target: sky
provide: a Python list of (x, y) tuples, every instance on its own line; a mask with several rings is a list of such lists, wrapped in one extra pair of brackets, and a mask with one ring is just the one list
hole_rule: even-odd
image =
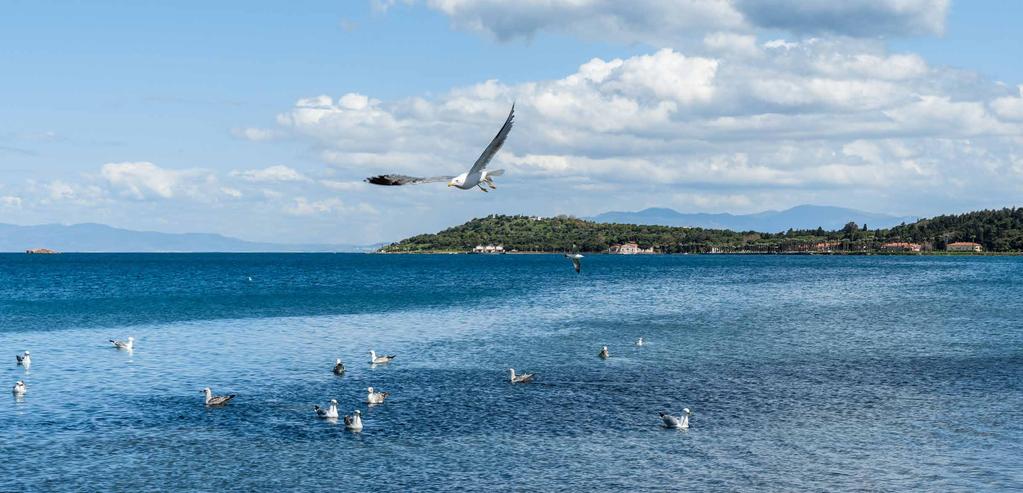
[[(680, 211), (747, 213), (810, 204), (843, 206), (874, 212), (921, 216), (1023, 205), (1023, 33), (1012, 23), (1023, 17), (1023, 3), (1012, 0), (633, 0), (409, 0), (154, 2), (0, 0), (0, 223), (24, 224), (97, 222), (136, 230), (219, 233), (249, 240), (285, 243), (377, 243), (437, 230), (493, 213), (588, 216), (611, 210), (669, 207)], [(455, 175), (468, 169), (502, 123), (513, 101), (517, 121), (505, 146), (489, 166), (506, 170), (493, 192), (461, 191), (440, 184), (379, 188), (361, 180), (375, 174)]]

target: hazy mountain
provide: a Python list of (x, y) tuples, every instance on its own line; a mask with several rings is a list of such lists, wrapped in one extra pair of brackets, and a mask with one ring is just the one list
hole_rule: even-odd
[(46, 248), (64, 252), (336, 252), (372, 251), (381, 245), (284, 244), (251, 242), (216, 234), (191, 233), (181, 234), (126, 230), (99, 224), (88, 223), (71, 225), (52, 224), (29, 226), (0, 224), (0, 251), (12, 251), (21, 252), (35, 248)]
[(807, 205), (802, 205), (781, 211), (767, 211), (753, 214), (737, 215), (726, 213), (682, 213), (666, 208), (650, 208), (635, 212), (607, 212), (588, 219), (596, 222), (696, 227), (742, 231), (778, 232), (790, 229), (814, 229), (821, 227), (827, 230), (838, 230), (851, 221), (861, 225), (866, 224), (872, 229), (892, 227), (904, 222), (908, 223), (918, 220), (914, 217), (902, 217), (838, 207)]

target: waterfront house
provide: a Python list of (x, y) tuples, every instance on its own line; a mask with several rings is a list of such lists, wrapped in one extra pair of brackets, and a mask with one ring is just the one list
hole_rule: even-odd
[(473, 254), (504, 254), (504, 245), (502, 244), (495, 245), (491, 244), (485, 245), (477, 244), (475, 249), (473, 249)]
[(619, 245), (612, 245), (609, 249), (609, 253), (626, 255), (641, 254), (651, 254), (655, 253), (654, 248), (650, 247), (645, 249), (639, 247), (639, 245), (635, 242), (630, 242)]
[(919, 252), (923, 249), (920, 244), (904, 242), (889, 242), (881, 245), (880, 249), (884, 251), (915, 252)]
[(973, 242), (954, 242), (946, 245), (946, 251), (955, 252), (982, 252), (984, 248), (980, 244)]

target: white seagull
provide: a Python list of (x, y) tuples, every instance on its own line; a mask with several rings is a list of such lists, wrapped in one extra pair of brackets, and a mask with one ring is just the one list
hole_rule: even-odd
[(19, 380), (14, 386), (12, 392), (16, 396), (23, 396), (26, 392), (26, 386), (23, 381)]
[(606, 345), (602, 347), (602, 348), (598, 355), (600, 358), (605, 359), (609, 358), (609, 351), (607, 346)]
[(581, 259), (585, 257), (579, 253), (571, 254), (567, 254), (567, 253), (563, 255), (572, 261), (575, 270), (578, 274), (581, 270)]
[(659, 414), (662, 419), (664, 427), (676, 429), (689, 429), (689, 418), (693, 413), (688, 408), (684, 408), (681, 416), (677, 417), (661, 412)]
[(332, 371), (336, 375), (340, 376), (344, 374), (346, 370), (345, 367), (340, 358), (339, 357), (336, 361)]
[(130, 336), (124, 341), (111, 339), (110, 341), (114, 347), (120, 350), (132, 351), (133, 349), (134, 337)]
[(396, 357), (393, 355), (377, 356), (374, 350), (370, 350), (371, 358), (371, 364), (385, 364), (390, 362)]
[(202, 391), (205, 395), (205, 405), (213, 407), (214, 406), (222, 406), (226, 404), (236, 396), (235, 394), (232, 394), (224, 396), (214, 396), (210, 387), (205, 387)]
[(511, 368), (509, 369), (510, 375), (510, 383), (527, 383), (532, 382), (535, 375), (534, 373), (527, 373), (520, 375), (516, 375), (515, 369)]
[(27, 369), (30, 367), (31, 363), (30, 353), (27, 349), (22, 355), (16, 355), (17, 365), (23, 366)]
[(468, 172), (455, 176), (438, 176), (425, 178), (394, 174), (381, 175), (368, 178), (364, 181), (372, 184), (390, 186), (405, 185), (448, 181), (448, 187), (456, 187), (460, 189), (467, 190), (477, 187), (487, 193), (484, 183), (492, 189), (497, 189), (491, 177), (503, 175), (503, 170), (486, 171), (486, 167), (502, 146), (507, 138), (513, 125), (514, 111), (514, 103), (505, 123)]
[(336, 419), (339, 417), (338, 408), (338, 403), (335, 399), (331, 399), (328, 407), (325, 409), (317, 405), (314, 405), (314, 410), (317, 416), (317, 417), (327, 419)]
[(636, 342), (636, 346), (644, 346), (644, 341), (642, 337), (639, 337), (637, 341)]
[(363, 429), (363, 425), (361, 417), (361, 410), (355, 410), (353, 415), (348, 415), (344, 416), (345, 427), (350, 430), (355, 431), (360, 431)]
[(376, 392), (372, 386), (367, 388), (368, 393), (366, 402), (369, 404), (381, 404), (391, 394), (388, 392)]

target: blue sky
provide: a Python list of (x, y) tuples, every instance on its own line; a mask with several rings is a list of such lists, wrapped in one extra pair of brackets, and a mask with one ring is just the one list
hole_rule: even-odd
[[(1023, 13), (1023, 4), (1008, 1), (852, 0), (838, 7), (826, 1), (637, 1), (628, 8), (607, 0), (498, 2), (493, 0), (348, 1), (344, 2), (179, 2), (163, 5), (135, 2), (5, 2), (0, 21), (0, 223), (99, 222), (133, 229), (217, 232), (260, 241), (369, 243), (434, 230), (493, 212), (584, 215), (662, 205), (684, 211), (747, 212), (811, 203), (846, 206), (879, 212), (922, 215), (1015, 205), (1023, 189), (1021, 33), (1011, 23)], [(378, 173), (455, 174), (466, 169), (499, 126), (511, 100), (518, 100), (518, 125), (493, 166), (508, 169), (495, 193), (461, 192), (438, 185), (382, 190), (359, 182)]]

